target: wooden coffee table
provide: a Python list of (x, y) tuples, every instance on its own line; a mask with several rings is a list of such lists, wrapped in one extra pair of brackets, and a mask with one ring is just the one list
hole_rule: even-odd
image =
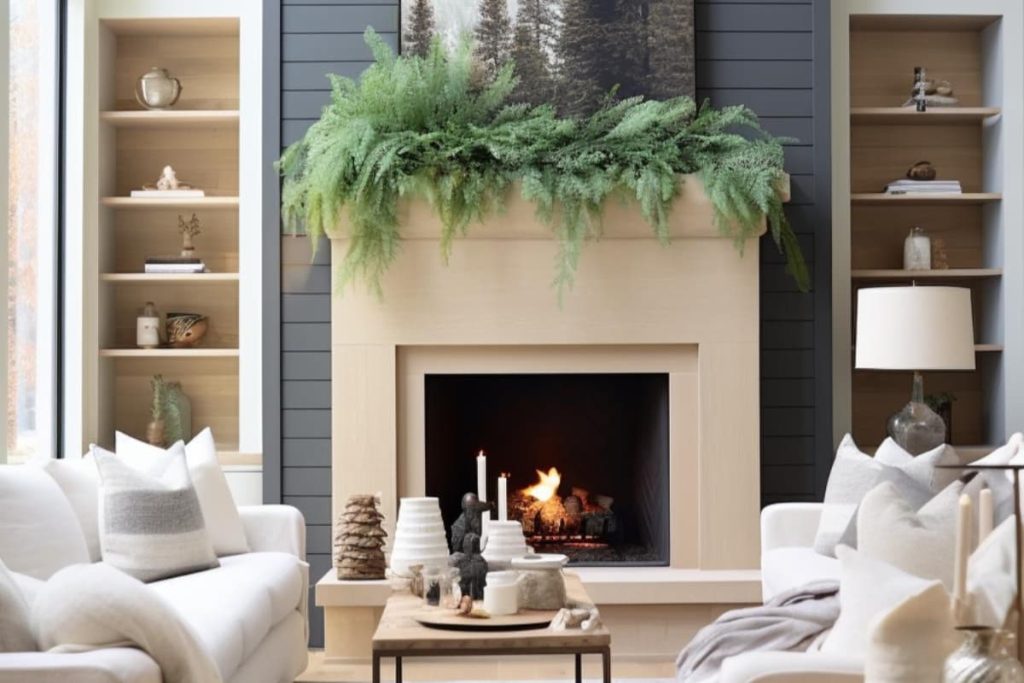
[[(575, 681), (582, 682), (582, 656), (588, 654), (601, 655), (603, 683), (611, 683), (610, 632), (603, 625), (596, 630), (585, 632), (579, 630), (553, 631), (547, 628), (510, 631), (453, 631), (430, 628), (420, 624), (411, 616), (422, 608), (422, 600), (408, 593), (396, 593), (388, 599), (372, 640), (372, 683), (381, 683), (381, 658), (391, 657), (395, 659), (395, 683), (401, 683), (403, 658), (417, 657), (543, 655), (573, 655), (575, 660)], [(591, 603), (577, 574), (567, 572), (565, 576), (568, 597), (572, 600), (581, 603)]]

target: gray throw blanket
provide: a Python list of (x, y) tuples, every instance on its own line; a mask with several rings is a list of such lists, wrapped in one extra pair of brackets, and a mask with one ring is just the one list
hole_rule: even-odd
[(701, 629), (681, 652), (676, 661), (677, 679), (689, 683), (700, 683), (716, 676), (724, 660), (735, 655), (753, 651), (805, 651), (814, 638), (833, 625), (839, 615), (838, 582), (824, 579), (776, 595), (762, 606), (737, 609), (725, 613), (713, 623)]

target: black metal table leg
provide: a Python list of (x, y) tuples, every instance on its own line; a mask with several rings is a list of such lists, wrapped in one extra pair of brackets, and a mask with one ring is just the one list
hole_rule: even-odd
[(402, 668), (403, 664), (401, 656), (395, 656), (395, 683), (402, 683), (403, 679), (403, 670)]
[(612, 683), (611, 670), (610, 647), (605, 647), (602, 651), (602, 663), (603, 683)]
[(582, 683), (582, 653), (575, 653), (575, 683)]
[(372, 656), (372, 683), (381, 683), (380, 666), (380, 655), (374, 652)]

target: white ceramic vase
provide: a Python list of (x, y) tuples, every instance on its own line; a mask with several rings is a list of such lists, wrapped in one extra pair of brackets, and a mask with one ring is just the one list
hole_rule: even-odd
[(487, 542), (482, 554), (490, 569), (498, 570), (510, 568), (513, 559), (522, 557), (528, 554), (529, 549), (526, 543), (521, 523), (517, 521), (496, 521), (492, 520), (489, 524)]
[(424, 566), (424, 571), (441, 569), (447, 566), (449, 554), (447, 540), (437, 497), (401, 498), (393, 546), (390, 559), (390, 569), (393, 574), (405, 577), (411, 576), (410, 566), (419, 564)]

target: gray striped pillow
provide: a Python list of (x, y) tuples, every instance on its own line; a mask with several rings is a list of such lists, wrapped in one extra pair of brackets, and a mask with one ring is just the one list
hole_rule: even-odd
[(179, 443), (161, 454), (155, 454), (139, 469), (107, 450), (92, 445), (92, 450), (101, 479), (99, 515), (100, 541), (103, 561), (143, 581), (147, 582), (219, 566), (208, 535), (197, 496), (190, 477), (183, 444)]

